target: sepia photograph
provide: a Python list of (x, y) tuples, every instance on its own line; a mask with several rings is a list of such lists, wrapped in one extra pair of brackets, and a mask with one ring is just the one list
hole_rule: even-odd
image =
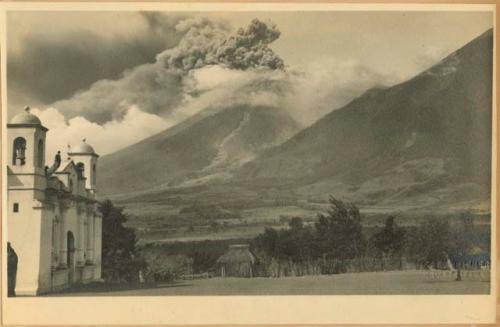
[(385, 296), (494, 295), (495, 189), (494, 41), (495, 7), (429, 9), (319, 9), (295, 10), (277, 5), (273, 11), (234, 7), (222, 10), (171, 7), (103, 10), (93, 7), (83, 10), (53, 6), (42, 10), (3, 8), (2, 76), (3, 230), (3, 296), (11, 301), (124, 298), (131, 302), (143, 297), (187, 301), (192, 297), (230, 299), (236, 296), (285, 296), (293, 302), (294, 296)]

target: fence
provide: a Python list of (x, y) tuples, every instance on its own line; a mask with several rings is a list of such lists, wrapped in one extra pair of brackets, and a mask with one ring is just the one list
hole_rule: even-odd
[[(426, 280), (431, 281), (452, 281), (456, 280), (458, 274), (457, 270), (427, 270), (421, 271), (425, 276)], [(490, 269), (477, 269), (473, 270), (461, 270), (460, 273), (462, 281), (479, 281), (483, 282), (490, 281)]]
[[(457, 271), (448, 269), (432, 269), (409, 261), (404, 258), (371, 258), (364, 257), (360, 258), (343, 260), (328, 259), (326, 260), (320, 259), (303, 262), (281, 261), (273, 259), (269, 262), (263, 263), (258, 275), (272, 277), (280, 277), (333, 274), (385, 271), (404, 270), (417, 270), (424, 274), (426, 280), (435, 281), (455, 280), (457, 276)], [(490, 270), (488, 265), (480, 268), (472, 267), (466, 267), (461, 270), (461, 279), (473, 281), (489, 281), (490, 277)]]
[(203, 273), (197, 274), (185, 274), (181, 276), (181, 279), (186, 280), (204, 279), (212, 278), (213, 276), (207, 272)]
[(321, 259), (311, 260), (304, 262), (280, 261), (273, 259), (268, 262), (263, 264), (259, 275), (273, 277), (301, 276), (308, 275), (313, 275), (332, 274), (345, 273), (368, 272), (390, 270), (398, 270), (419, 269), (416, 265), (402, 258), (395, 259), (391, 258), (384, 259), (378, 258), (367, 258), (364, 257), (360, 258), (343, 260), (329, 259)]

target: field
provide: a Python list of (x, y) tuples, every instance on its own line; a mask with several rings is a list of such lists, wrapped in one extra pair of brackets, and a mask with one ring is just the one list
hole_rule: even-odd
[[(130, 216), (126, 225), (135, 229), (141, 243), (212, 240), (237, 239), (235, 238), (250, 239), (263, 232), (266, 227), (270, 227), (278, 229), (287, 228), (289, 220), (293, 217), (301, 217), (306, 224), (313, 224), (316, 219), (318, 213), (325, 213), (331, 205), (325, 203), (299, 202), (294, 205), (285, 205), (275, 206), (271, 203), (267, 206), (243, 208), (237, 206), (211, 205), (168, 205), (159, 201), (152, 203), (128, 203), (125, 207), (127, 212)], [(392, 211), (388, 208), (360, 207), (363, 217), (362, 226), (370, 228), (381, 227), (389, 215), (394, 215), (398, 224), (402, 226), (414, 226), (431, 217), (441, 219), (455, 220), (460, 217), (460, 213), (438, 211), (434, 212), (418, 211), (407, 212), (403, 211), (398, 212)], [(491, 215), (479, 212), (474, 214), (475, 223), (479, 225), (489, 224)], [(191, 208), (190, 212), (181, 212), (187, 208)]]
[(432, 277), (428, 271), (412, 271), (400, 271), (378, 272), (280, 278), (216, 278), (180, 281), (172, 284), (161, 284), (153, 286), (131, 287), (119, 288), (100, 284), (88, 285), (62, 293), (53, 294), (49, 296), (147, 296), (194, 295), (347, 295), (422, 294), (489, 294), (490, 284), (485, 278), (475, 278), (458, 282), (448, 277)]

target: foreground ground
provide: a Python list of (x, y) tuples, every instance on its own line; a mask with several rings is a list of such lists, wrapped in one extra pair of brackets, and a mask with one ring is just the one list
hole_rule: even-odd
[(172, 284), (145, 285), (139, 286), (112, 286), (104, 284), (95, 284), (87, 285), (57, 294), (51, 294), (51, 296), (157, 296), (180, 295), (330, 295), (365, 294), (369, 295), (388, 294), (489, 294), (490, 283), (479, 278), (457, 282), (448, 276), (434, 276), (425, 271), (395, 271), (393, 272), (378, 272), (315, 276), (278, 278), (216, 278), (180, 281)]

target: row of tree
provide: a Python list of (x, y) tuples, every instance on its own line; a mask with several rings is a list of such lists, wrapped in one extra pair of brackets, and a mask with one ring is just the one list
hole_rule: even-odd
[[(363, 226), (360, 211), (356, 206), (330, 197), (330, 208), (326, 214), (319, 214), (313, 224), (305, 224), (301, 218), (292, 218), (289, 222), (289, 228), (281, 229), (266, 228), (264, 232), (253, 239), (251, 243), (252, 249), (260, 260), (262, 274), (269, 276), (336, 273), (350, 271), (368, 271), (390, 269), (405, 269), (410, 264), (415, 268), (448, 268), (452, 266), (458, 270), (457, 279), (461, 278), (460, 269), (466, 264), (478, 242), (472, 217), (468, 215), (464, 215), (452, 224), (446, 219), (426, 219), (420, 225), (407, 227), (399, 226), (391, 215), (387, 218), (383, 227), (374, 229)], [(127, 217), (122, 208), (115, 207), (111, 201), (103, 201), (100, 206), (103, 217), (102, 270), (103, 278), (110, 282), (137, 282), (141, 273), (145, 279), (158, 280), (172, 280), (184, 273), (200, 273), (215, 265), (215, 261), (227, 246), (223, 244), (209, 254), (189, 249), (183, 253), (166, 252), (155, 248), (138, 249), (136, 236), (134, 230), (124, 226)], [(489, 254), (483, 260), (489, 260)]]
[(332, 273), (350, 270), (384, 270), (386, 265), (391, 264), (391, 270), (398, 263), (398, 268), (402, 269), (410, 264), (416, 268), (454, 268), (458, 270), (457, 279), (461, 278), (460, 270), (468, 261), (476, 245), (474, 244), (475, 234), (472, 216), (464, 214), (456, 223), (452, 224), (446, 219), (427, 219), (418, 226), (406, 227), (399, 226), (391, 215), (387, 218), (383, 227), (371, 233), (364, 230), (360, 211), (355, 205), (345, 203), (332, 197), (330, 201), (330, 208), (326, 214), (319, 214), (313, 225), (304, 225), (302, 218), (293, 218), (289, 223), (289, 228), (280, 230), (268, 228), (253, 240), (253, 248), (271, 276), (277, 262), (281, 264), (277, 266), (292, 266), (301, 271), (315, 271), (319, 270), (323, 273)]

